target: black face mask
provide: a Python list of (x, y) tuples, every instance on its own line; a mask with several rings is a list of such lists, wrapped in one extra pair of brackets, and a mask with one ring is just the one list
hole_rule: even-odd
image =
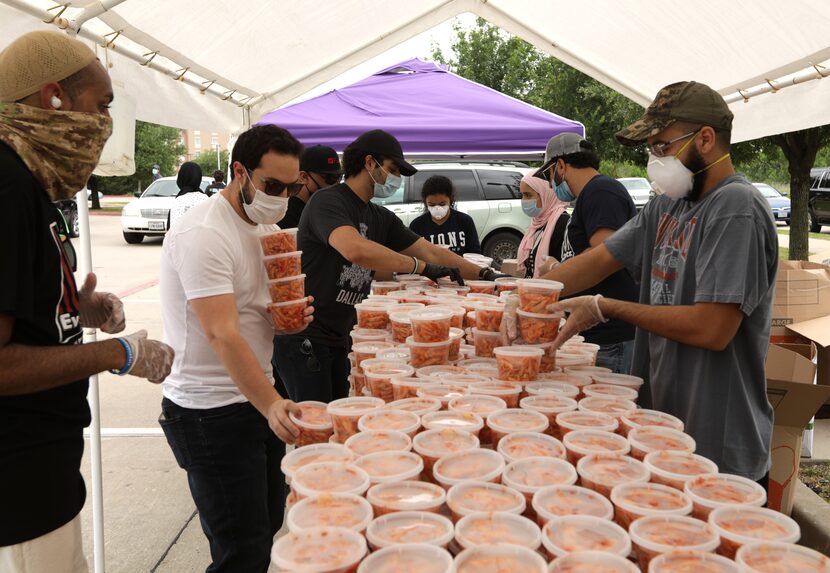
[(695, 202), (700, 199), (705, 184), (708, 171), (702, 171), (708, 166), (700, 154), (696, 147), (692, 146), (689, 147), (687, 161), (684, 165), (693, 173), (697, 173), (693, 177), (693, 186), (690, 192), (684, 199), (690, 202)]

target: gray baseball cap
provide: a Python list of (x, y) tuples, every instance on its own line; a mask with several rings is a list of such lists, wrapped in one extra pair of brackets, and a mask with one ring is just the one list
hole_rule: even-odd
[(578, 153), (585, 150), (581, 146), (582, 142), (586, 141), (582, 136), (576, 133), (567, 132), (556, 135), (548, 141), (545, 154), (545, 163), (533, 176), (548, 180), (546, 173), (552, 164), (559, 158), (563, 156)]

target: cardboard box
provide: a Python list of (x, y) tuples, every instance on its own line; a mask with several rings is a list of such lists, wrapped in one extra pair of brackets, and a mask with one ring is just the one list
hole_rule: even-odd
[(822, 316), (822, 317), (790, 325), (786, 328), (790, 333), (800, 337), (800, 342), (812, 341), (817, 347), (815, 357), (817, 364), (817, 372), (816, 383), (823, 385), (830, 385), (830, 316)]
[(830, 315), (830, 267), (817, 263), (805, 261), (780, 261), (778, 271), (772, 313), (771, 342), (776, 343), (796, 342), (798, 338), (786, 329), (792, 325)]

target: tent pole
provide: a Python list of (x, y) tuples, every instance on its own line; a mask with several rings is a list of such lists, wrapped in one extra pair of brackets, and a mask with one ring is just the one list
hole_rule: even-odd
[[(103, 504), (102, 469), (100, 410), (98, 375), (89, 376), (89, 383), (88, 400), (91, 412), (90, 441), (92, 489), (93, 541), (94, 573), (105, 573), (105, 558)], [(92, 271), (92, 258), (87, 191), (85, 187), (75, 196), (78, 209), (80, 239), (79, 274), (82, 282), (88, 273)], [(83, 344), (91, 343), (97, 340), (96, 330), (84, 328)]]

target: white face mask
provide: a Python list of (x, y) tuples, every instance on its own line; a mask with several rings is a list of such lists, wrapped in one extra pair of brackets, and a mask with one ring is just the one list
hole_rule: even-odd
[(432, 217), (437, 220), (441, 220), (448, 214), (449, 210), (449, 206), (443, 205), (437, 205), (433, 206), (428, 206), (427, 208)]
[(680, 160), (673, 156), (659, 157), (649, 154), (647, 169), (648, 176), (652, 181), (652, 186), (656, 194), (660, 195), (664, 194), (675, 201), (686, 197), (692, 189), (694, 180), (692, 171), (687, 168)]
[(254, 186), (247, 169), (246, 174), (250, 183), (254, 189), (254, 196), (250, 204), (246, 204), (242, 187), (240, 187), (240, 196), (243, 208), (249, 219), (255, 223), (260, 224), (275, 224), (283, 218), (286, 212), (288, 203), (288, 198), (269, 195)]

